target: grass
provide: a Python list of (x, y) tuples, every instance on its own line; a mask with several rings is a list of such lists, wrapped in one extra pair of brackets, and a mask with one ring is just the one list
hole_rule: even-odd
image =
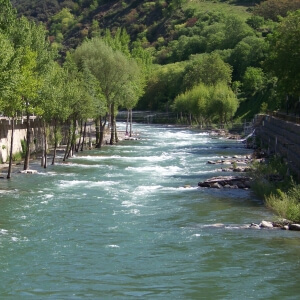
[(247, 13), (248, 6), (241, 6), (227, 3), (214, 1), (206, 0), (188, 0), (186, 4), (182, 7), (185, 9), (189, 8), (194, 9), (197, 11), (221, 11), (225, 13), (226, 14), (235, 14), (240, 16), (244, 20), (248, 19), (251, 15), (248, 11)]
[[(267, 163), (253, 163), (251, 175), (254, 179), (252, 187), (256, 195), (264, 200), (267, 207), (271, 209), (279, 216), (293, 222), (300, 222), (300, 185), (295, 183), (292, 177), (287, 175), (288, 168), (285, 162), (279, 157), (275, 156), (270, 158)], [(271, 180), (275, 178), (279, 180)]]
[(266, 197), (266, 205), (273, 210), (281, 217), (290, 220), (294, 222), (300, 222), (300, 185), (294, 185), (293, 187), (289, 189), (287, 193), (280, 191), (282, 190), (277, 190), (275, 195), (273, 192), (270, 196)]

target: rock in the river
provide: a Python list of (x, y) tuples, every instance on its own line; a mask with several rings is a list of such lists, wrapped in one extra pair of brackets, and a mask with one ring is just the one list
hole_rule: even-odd
[(25, 174), (37, 174), (38, 173), (37, 170), (23, 170), (21, 171), (20, 172), (20, 173)]
[(300, 231), (300, 224), (289, 224), (289, 230), (291, 230)]
[(220, 184), (216, 182), (215, 183), (211, 183), (213, 184), (209, 187), (214, 188), (220, 189), (224, 187)]
[(249, 227), (250, 228), (256, 229), (260, 229), (261, 228), (258, 224), (252, 223), (251, 223)]
[(273, 228), (274, 227), (272, 222), (266, 221), (263, 220), (260, 224), (259, 226), (262, 228)]
[(249, 187), (249, 182), (251, 178), (247, 177), (237, 176), (217, 176), (219, 177), (214, 177), (198, 183), (198, 186), (203, 187), (218, 188), (227, 187), (229, 186), (233, 188), (239, 188), (243, 189)]

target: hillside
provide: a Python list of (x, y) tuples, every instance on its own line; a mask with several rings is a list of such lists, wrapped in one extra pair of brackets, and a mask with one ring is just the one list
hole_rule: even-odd
[[(137, 108), (167, 111), (171, 109), (190, 114), (196, 110), (191, 103), (180, 104), (175, 100), (178, 96), (190, 91), (199, 84), (214, 85), (225, 78), (226, 83), (236, 95), (238, 103), (233, 105), (234, 109), (229, 114), (233, 114), (237, 108), (236, 120), (249, 119), (262, 109), (279, 109), (286, 89), (278, 84), (276, 74), (272, 68), (273, 61), (269, 61), (269, 37), (279, 23), (278, 14), (285, 18), (288, 12), (300, 8), (300, 0), (212, 0), (162, 0), (148, 1), (126, 0), (120, 1), (110, 0), (68, 0), (64, 1), (54, 0), (33, 1), (29, 0), (12, 0), (19, 14), (45, 24), (48, 30), (51, 43), (64, 56), (67, 51), (75, 48), (87, 38), (107, 35), (109, 31), (113, 37), (120, 28), (124, 28), (130, 37), (130, 49), (134, 48), (138, 44), (151, 56), (155, 67), (149, 76), (144, 95)], [(190, 101), (190, 95), (186, 94), (180, 101)], [(293, 107), (296, 98), (291, 94), (290, 100)], [(193, 121), (198, 123), (201, 118), (196, 117)], [(226, 118), (220, 115), (213, 120)]]
[[(243, 1), (239, 1), (233, 5), (225, 2), (221, 3), (213, 1), (140, 1), (136, 0), (118, 1), (107, 1), (75, 0), (71, 1), (47, 0), (38, 1), (24, 0), (13, 0), (12, 3), (17, 9), (19, 15), (23, 15), (36, 21), (45, 23), (48, 29), (52, 40), (63, 44), (63, 49), (75, 48), (84, 38), (95, 36), (95, 34), (103, 32), (105, 29), (109, 29), (113, 32), (119, 27), (125, 28), (133, 41), (138, 38), (143, 40), (147, 39), (148, 46), (155, 46), (163, 39), (165, 44), (177, 38), (179, 29), (185, 26), (193, 27), (194, 18), (194, 14), (200, 12), (212, 13), (211, 12), (221, 11), (226, 14), (237, 14), (245, 19), (251, 15), (247, 11), (253, 4), (243, 5)], [(171, 5), (175, 2), (177, 5)]]

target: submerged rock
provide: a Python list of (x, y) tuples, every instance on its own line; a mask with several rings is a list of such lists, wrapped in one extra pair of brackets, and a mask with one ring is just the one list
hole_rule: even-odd
[(23, 170), (21, 171), (20, 172), (20, 173), (25, 174), (37, 174), (38, 173), (37, 170)]

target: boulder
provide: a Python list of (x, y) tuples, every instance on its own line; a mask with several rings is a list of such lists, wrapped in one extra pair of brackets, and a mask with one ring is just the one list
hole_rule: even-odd
[(224, 187), (220, 184), (216, 182), (217, 183), (213, 183), (209, 186), (212, 188), (215, 188), (220, 189)]
[(214, 184), (216, 183), (222, 187), (226, 185), (232, 186), (234, 188), (242, 188), (242, 189), (250, 187), (244, 183), (250, 181), (250, 178), (248, 177), (236, 176), (217, 176), (219, 177), (215, 177), (205, 180), (204, 182), (200, 182), (199, 181), (198, 186), (203, 187), (208, 187), (221, 188)]
[(272, 222), (266, 221), (263, 220), (260, 224), (259, 226), (262, 228), (273, 228), (274, 227)]
[(289, 224), (289, 230), (291, 230), (300, 231), (300, 224)]
[(260, 229), (261, 228), (260, 225), (253, 223), (251, 223), (249, 227), (250, 228), (256, 229)]

